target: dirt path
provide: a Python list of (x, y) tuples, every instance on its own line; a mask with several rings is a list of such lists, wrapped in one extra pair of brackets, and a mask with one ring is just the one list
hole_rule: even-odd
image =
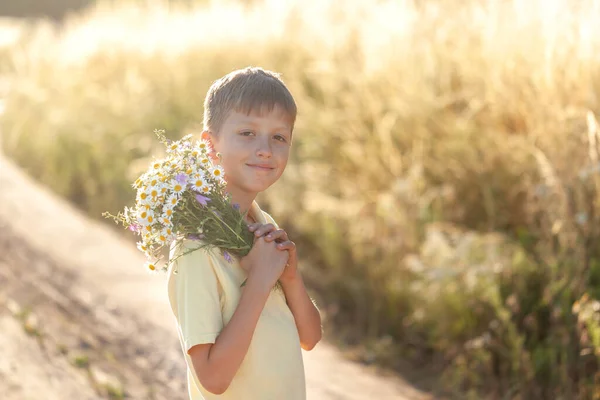
[[(185, 365), (177, 339), (174, 322), (167, 303), (164, 276), (150, 276), (142, 270), (143, 257), (136, 249), (104, 225), (91, 221), (68, 204), (34, 182), (0, 155), (0, 355), (0, 392), (4, 400), (45, 399), (90, 399), (113, 398), (151, 399), (186, 399)], [(399, 379), (379, 376), (359, 365), (344, 360), (331, 345), (322, 341), (312, 352), (304, 352), (309, 400), (358, 399), (389, 399), (406, 400), (431, 398)]]

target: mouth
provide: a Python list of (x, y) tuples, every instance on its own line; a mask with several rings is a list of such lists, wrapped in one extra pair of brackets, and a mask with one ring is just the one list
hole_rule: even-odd
[(274, 169), (274, 167), (271, 167), (258, 165), (246, 164), (250, 167), (258, 170), (265, 171), (270, 171)]

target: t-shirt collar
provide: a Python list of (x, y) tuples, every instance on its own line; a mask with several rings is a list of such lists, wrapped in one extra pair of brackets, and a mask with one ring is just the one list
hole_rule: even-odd
[(250, 214), (254, 220), (258, 222), (259, 223), (264, 224), (268, 223), (263, 213), (258, 204), (254, 199), (253, 201), (250, 210)]

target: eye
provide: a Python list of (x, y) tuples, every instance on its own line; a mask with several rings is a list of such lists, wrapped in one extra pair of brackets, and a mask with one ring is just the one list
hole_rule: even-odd
[(251, 131), (244, 131), (239, 134), (243, 136), (249, 136), (246, 134), (255, 134)]
[(275, 137), (279, 139), (276, 140), (279, 140), (283, 142), (286, 142), (287, 140), (284, 136), (280, 135), (276, 135)]

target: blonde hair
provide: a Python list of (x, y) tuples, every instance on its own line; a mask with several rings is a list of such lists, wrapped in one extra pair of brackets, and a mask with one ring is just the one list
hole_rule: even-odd
[(297, 107), (292, 95), (277, 73), (257, 67), (246, 67), (232, 72), (215, 81), (208, 90), (204, 103), (204, 113), (203, 124), (205, 130), (210, 130), (217, 134), (229, 113), (233, 111), (249, 114), (253, 112), (270, 112), (278, 105), (287, 115), (293, 128), (297, 113)]

